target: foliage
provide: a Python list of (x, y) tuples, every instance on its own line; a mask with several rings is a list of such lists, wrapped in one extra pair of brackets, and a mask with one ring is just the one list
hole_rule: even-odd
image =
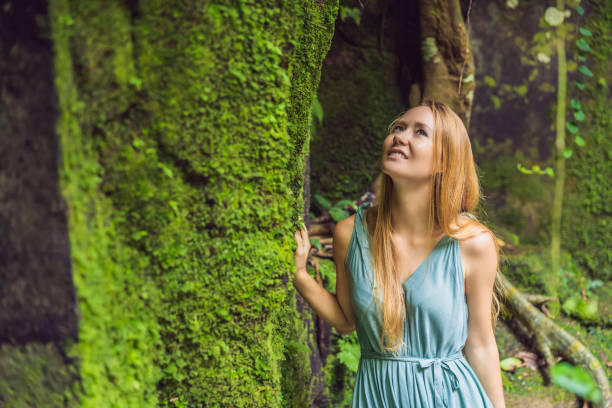
[(342, 199), (333, 204), (323, 196), (321, 194), (315, 193), (313, 197), (316, 204), (318, 204), (321, 209), (328, 212), (335, 222), (338, 222), (350, 216), (346, 209), (349, 207), (356, 211), (357, 207), (353, 200), (346, 199)]
[(339, 12), (340, 18), (343, 22), (344, 21), (348, 18), (352, 19), (358, 25), (360, 25), (361, 13), (359, 9), (341, 5), (339, 8)]
[[(580, 104), (576, 103), (572, 107), (575, 112), (584, 111), (585, 121), (580, 123), (580, 131), (585, 141), (585, 148), (575, 149), (572, 159), (568, 161), (567, 169), (569, 177), (567, 203), (564, 207), (563, 224), (564, 246), (569, 251), (582, 273), (596, 279), (607, 281), (612, 277), (612, 253), (609, 230), (611, 225), (610, 214), (612, 214), (612, 178), (604, 176), (610, 173), (610, 166), (612, 155), (612, 138), (606, 136), (612, 133), (612, 122), (609, 113), (612, 108), (612, 101), (609, 97), (609, 88), (605, 78), (610, 76), (609, 60), (612, 56), (612, 44), (609, 28), (612, 21), (612, 3), (597, 0), (590, 2), (592, 13), (579, 30), (583, 40), (589, 44), (593, 78), (585, 75), (585, 81), (574, 81), (574, 86), (584, 95)], [(578, 48), (575, 55), (580, 55), (584, 53)]]
[(498, 233), (510, 242), (526, 244), (540, 244), (542, 240), (547, 238), (547, 230), (539, 227), (543, 224), (548, 225), (550, 198), (548, 191), (548, 178), (531, 177), (515, 170), (517, 161), (524, 161), (527, 155), (520, 150), (513, 148), (513, 141), (509, 139), (503, 142), (497, 142), (489, 138), (482, 143), (477, 138), (471, 143), (476, 157), (481, 158), (479, 172), (482, 178), (482, 185), (485, 186), (489, 197), (482, 202), (483, 213), (489, 215), (487, 222)]
[(349, 336), (345, 336), (339, 339), (338, 344), (339, 348), (338, 359), (351, 371), (356, 373), (357, 371), (360, 358), (361, 351), (356, 332), (352, 332)]
[(503, 270), (508, 279), (512, 281), (516, 286), (530, 293), (547, 293), (547, 287), (549, 262), (546, 258), (542, 257), (539, 251), (534, 250), (518, 256), (511, 255), (507, 256), (507, 264)]
[(521, 360), (515, 357), (510, 357), (504, 359), (500, 361), (500, 368), (505, 371), (513, 371), (519, 366), (523, 363), (522, 362)]
[(573, 296), (565, 300), (565, 301), (562, 305), (562, 309), (567, 315), (576, 317), (587, 323), (595, 323), (599, 321), (598, 308), (598, 303), (597, 299), (588, 299), (586, 300), (578, 294), (574, 294)]
[(585, 400), (597, 403), (602, 399), (601, 391), (598, 388), (590, 375), (585, 369), (580, 366), (572, 366), (571, 364), (564, 362), (559, 362), (552, 367), (550, 371), (552, 383), (567, 389), (573, 392)]
[(323, 109), (321, 103), (320, 103), (316, 94), (314, 94), (310, 111), (309, 120), (310, 134), (313, 135), (316, 130), (316, 122), (321, 126), (323, 119)]

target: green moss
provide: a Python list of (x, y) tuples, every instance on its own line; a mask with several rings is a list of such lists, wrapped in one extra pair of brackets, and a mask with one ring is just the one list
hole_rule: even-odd
[(594, 34), (587, 39), (594, 52), (588, 54), (587, 64), (594, 74), (593, 79), (587, 80), (585, 90), (581, 92), (573, 83), (568, 89), (568, 94), (579, 99), (587, 117), (586, 121), (580, 124), (579, 134), (586, 142), (586, 147), (580, 148), (570, 140), (567, 144), (574, 150), (574, 154), (567, 162), (568, 182), (566, 203), (564, 209), (563, 238), (562, 245), (572, 253), (572, 257), (591, 277), (608, 280), (612, 279), (612, 236), (609, 232), (612, 225), (612, 181), (609, 176), (612, 166), (612, 140), (609, 136), (612, 132), (612, 121), (609, 114), (612, 104), (608, 87), (596, 78), (608, 78), (612, 73), (609, 62), (612, 56), (611, 35), (609, 27), (612, 23), (612, 3), (598, 0), (592, 2), (593, 12), (583, 26)]
[[(69, 204), (69, 225), (73, 274), (78, 297), (80, 321), (79, 342), (71, 347), (69, 354), (78, 359), (82, 382), (75, 393), (83, 406), (153, 406), (157, 400), (155, 386), (161, 374), (157, 363), (160, 346), (159, 325), (153, 313), (158, 297), (158, 290), (145, 272), (149, 264), (147, 257), (130, 247), (118, 229), (119, 223), (111, 201), (101, 193), (99, 187), (103, 170), (96, 155), (91, 130), (87, 125), (93, 113), (111, 115), (115, 105), (106, 110), (92, 111), (86, 108), (88, 100), (86, 91), (79, 92), (73, 57), (75, 53), (86, 60), (92, 50), (72, 41), (83, 30), (102, 27), (101, 22), (121, 15), (117, 7), (105, 8), (106, 13), (94, 9), (80, 10), (84, 15), (71, 14), (68, 2), (56, 1), (51, 4), (50, 15), (56, 56), (55, 69), (61, 115), (58, 124), (58, 132), (61, 138), (62, 156), (60, 179), (62, 191)], [(123, 97), (109, 86), (108, 93), (102, 93), (107, 100), (118, 101)], [(87, 81), (81, 80), (90, 87), (97, 77), (105, 78), (102, 66), (99, 72), (93, 72)], [(87, 21), (87, 12), (100, 12), (101, 17), (97, 25)], [(125, 46), (119, 42), (106, 44), (107, 37), (100, 33), (100, 43), (108, 47), (112, 44), (118, 47)], [(106, 68), (113, 69), (112, 58)], [(101, 100), (94, 100), (96, 104), (103, 106)], [(82, 46), (81, 52), (74, 51)]]
[(77, 406), (77, 400), (73, 398), (70, 390), (77, 376), (75, 367), (65, 361), (62, 351), (53, 344), (30, 343), (24, 346), (1, 345), (0, 350), (0, 406), (7, 408), (36, 407), (44, 408)]
[(308, 108), (318, 83), (321, 60), (329, 48), (338, 2), (245, 2), (235, 5), (224, 2), (172, 4), (160, 1), (143, 3), (132, 13), (119, 3), (55, 1), (51, 5), (61, 117), (58, 127), (62, 149), (61, 186), (70, 208), (71, 250), (80, 311), (80, 341), (70, 352), (79, 359), (82, 387), (77, 393), (84, 406), (114, 405), (119, 406), (281, 406), (308, 405), (310, 370), (306, 332), (295, 310), (295, 291), (285, 283), (292, 264), (294, 223), (287, 219), (301, 213), (303, 160), (308, 151)]

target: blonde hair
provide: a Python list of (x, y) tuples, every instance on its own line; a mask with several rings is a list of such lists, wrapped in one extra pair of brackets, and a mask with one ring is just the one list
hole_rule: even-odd
[[(495, 234), (472, 215), (480, 200), (480, 190), (477, 172), (467, 131), (461, 119), (446, 104), (428, 99), (418, 106), (426, 106), (431, 109), (434, 121), (433, 140), (433, 169), (429, 193), (428, 235), (432, 236), (435, 219), (443, 232), (450, 237), (460, 240), (485, 232), (491, 235), (495, 244), (497, 257), (497, 270), (493, 294), (491, 319), (494, 328), (500, 309), (499, 295), (504, 291), (499, 268), (500, 250)], [(375, 282), (375, 299), (379, 299), (379, 290), (383, 290), (382, 305), (375, 301), (377, 310), (382, 313), (382, 329), (380, 341), (382, 351), (398, 352), (402, 344), (402, 329), (405, 318), (406, 306), (399, 274), (394, 265), (394, 251), (391, 240), (391, 210), (390, 206), (393, 181), (387, 174), (382, 173), (379, 190), (372, 210), (376, 212), (376, 221), (371, 243)], [(394, 120), (389, 127), (388, 134), (392, 130), (395, 123), (407, 110)], [(469, 217), (459, 220), (460, 213), (468, 213)], [(453, 223), (457, 226), (451, 230)]]

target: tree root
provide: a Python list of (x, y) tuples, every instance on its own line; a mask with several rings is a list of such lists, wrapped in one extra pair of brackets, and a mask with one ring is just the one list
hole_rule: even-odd
[[(591, 373), (598, 387), (602, 393), (602, 400), (594, 406), (603, 408), (612, 406), (612, 398), (606, 373), (600, 361), (586, 348), (584, 344), (560, 327), (551, 319), (545, 315), (529, 302), (529, 295), (524, 295), (502, 275), (502, 280), (505, 290), (504, 301), (516, 321), (520, 331), (524, 331), (525, 337), (532, 339), (535, 348), (544, 359), (549, 368), (555, 364), (554, 352), (574, 364), (581, 366)], [(546, 377), (551, 376), (546, 372)], [(543, 300), (536, 297), (535, 299)]]

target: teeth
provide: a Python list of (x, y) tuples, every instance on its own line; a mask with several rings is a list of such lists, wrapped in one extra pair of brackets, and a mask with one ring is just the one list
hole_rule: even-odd
[(402, 153), (396, 152), (394, 152), (392, 153), (388, 155), (390, 156), (398, 157), (406, 159), (406, 155), (405, 157)]

